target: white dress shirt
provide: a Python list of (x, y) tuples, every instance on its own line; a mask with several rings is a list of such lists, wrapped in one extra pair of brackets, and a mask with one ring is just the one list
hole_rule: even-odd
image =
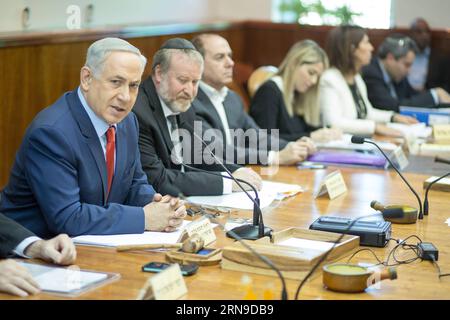
[(25, 251), (28, 246), (35, 242), (39, 240), (41, 240), (41, 238), (35, 236), (31, 236), (31, 237), (26, 238), (22, 241), (19, 244), (13, 251), (13, 253), (19, 256), (26, 258), (32, 258), (30, 257), (25, 255), (24, 251)]
[(223, 103), (228, 93), (228, 89), (225, 85), (221, 90), (217, 90), (200, 80), (200, 87), (205, 93), (208, 97), (212, 103), (216, 110), (220, 118), (223, 127), (225, 132), (226, 143), (229, 145), (232, 143), (230, 129), (229, 124)]
[[(229, 89), (225, 86), (219, 90), (217, 90), (201, 80), (199, 85), (202, 90), (208, 97), (215, 108), (218, 114), (225, 132), (225, 136), (226, 142), (229, 146), (233, 143), (231, 140), (231, 134), (228, 120), (223, 103), (225, 99), (228, 94)], [(275, 151), (269, 151), (268, 156), (268, 165), (272, 164), (274, 160), (275, 155)]]

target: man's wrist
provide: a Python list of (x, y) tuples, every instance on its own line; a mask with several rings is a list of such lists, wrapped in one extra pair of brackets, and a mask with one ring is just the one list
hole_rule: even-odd
[(38, 240), (36, 241), (35, 241), (26, 247), (24, 251), (25, 256), (32, 258), (37, 258), (40, 256), (41, 252), (41, 248), (44, 240)]

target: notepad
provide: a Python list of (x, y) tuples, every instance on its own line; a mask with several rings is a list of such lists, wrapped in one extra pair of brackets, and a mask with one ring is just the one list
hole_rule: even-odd
[(68, 295), (78, 295), (90, 289), (120, 276), (119, 274), (112, 274), (90, 271), (81, 270), (77, 267), (73, 266), (66, 268), (54, 267), (24, 262), (18, 262), (27, 269), (39, 286), (42, 291), (53, 293)]

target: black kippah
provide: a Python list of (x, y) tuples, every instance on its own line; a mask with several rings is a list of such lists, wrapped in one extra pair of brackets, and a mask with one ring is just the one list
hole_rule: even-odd
[(181, 38), (173, 38), (168, 40), (161, 46), (160, 50), (161, 49), (185, 49), (196, 50), (196, 49), (193, 44), (189, 41), (185, 39)]

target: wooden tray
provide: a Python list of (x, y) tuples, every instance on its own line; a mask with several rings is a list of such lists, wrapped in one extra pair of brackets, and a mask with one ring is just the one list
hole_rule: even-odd
[(166, 259), (170, 262), (175, 262), (183, 264), (184, 263), (195, 263), (201, 266), (206, 266), (219, 264), (222, 258), (221, 252), (222, 250), (218, 248), (204, 248), (212, 250), (212, 252), (206, 255), (190, 253), (186, 253), (178, 250), (173, 250), (166, 252)]
[[(282, 273), (285, 278), (299, 280), (303, 279), (306, 275), (317, 262), (331, 247), (341, 234), (314, 230), (294, 228), (290, 228), (273, 234), (272, 241), (267, 237), (254, 241), (244, 241), (249, 245), (257, 252), (269, 258)], [(276, 272), (271, 269), (263, 262), (239, 243), (235, 243), (222, 249), (222, 269), (276, 276)], [(345, 235), (317, 270), (316, 275), (320, 273), (322, 265), (336, 260), (350, 253), (359, 246), (359, 236)]]

